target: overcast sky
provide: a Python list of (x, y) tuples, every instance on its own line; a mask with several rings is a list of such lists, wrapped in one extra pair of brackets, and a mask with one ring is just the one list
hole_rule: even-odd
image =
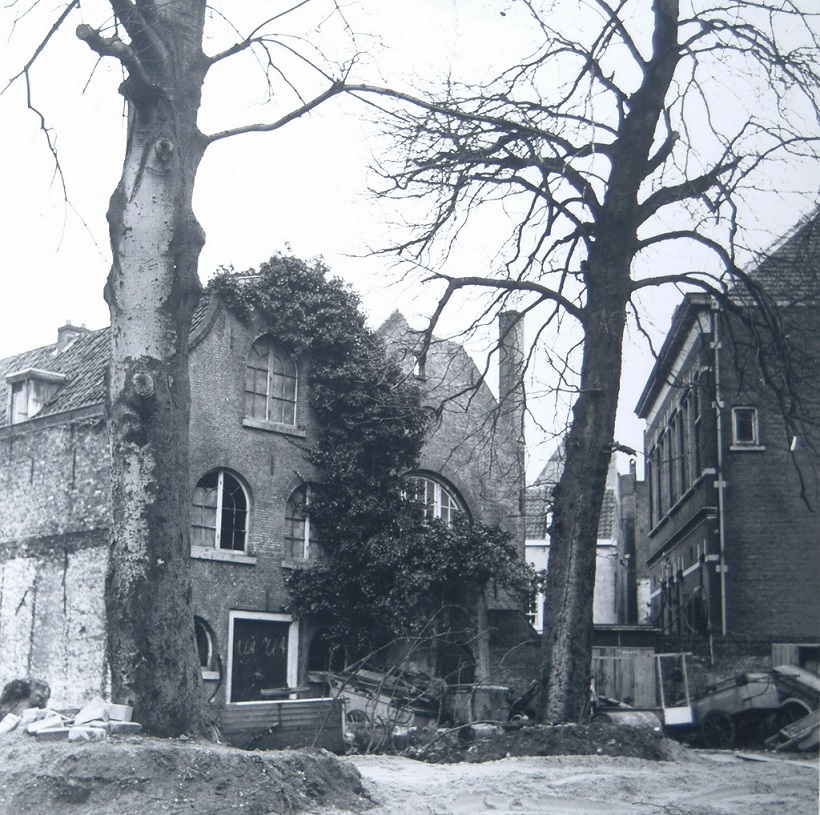
[[(125, 132), (122, 100), (115, 91), (122, 75), (111, 61), (101, 63), (72, 33), (78, 22), (99, 23), (103, 0), (91, 0), (41, 57), (32, 74), (32, 93), (48, 119), (69, 193), (66, 201), (37, 117), (25, 108), (25, 86), (19, 82), (0, 97), (0, 176), (4, 185), (0, 203), (3, 275), (0, 291), (0, 357), (55, 341), (57, 327), (67, 320), (96, 329), (109, 323), (102, 292), (110, 260), (104, 209), (120, 174)], [(348, 102), (334, 103), (278, 132), (226, 140), (210, 148), (198, 175), (194, 209), (208, 235), (199, 270), (205, 280), (222, 264), (244, 270), (289, 247), (299, 257), (322, 255), (333, 270), (347, 279), (359, 290), (374, 326), (398, 306), (414, 325), (421, 326), (433, 303), (434, 292), (396, 283), (386, 261), (366, 257), (369, 248), (389, 244), (392, 214), (367, 195), (368, 163), (385, 147), (366, 120), (368, 110)], [(536, 32), (518, 2), (505, 0), (364, 0), (347, 7), (352, 28), (364, 35), (357, 42), (365, 52), (360, 72), (374, 81), (405, 88), (449, 74), (472, 82), (491, 77), (534, 50)], [(248, 75), (233, 75), (229, 68), (215, 72), (206, 88), (200, 125), (206, 132), (267, 116), (259, 89)], [(12, 32), (10, 11), (0, 9), (0, 78), (3, 84), (24, 65), (45, 30), (46, 16), (28, 15)], [(626, 384), (618, 430), (619, 441), (640, 448), (642, 426), (631, 413), (652, 363), (648, 353), (630, 346), (625, 371)], [(493, 271), (483, 267), (493, 248), (489, 244), (465, 246), (453, 262), (476, 273)], [(230, 10), (238, 27), (258, 18), (258, 10), (279, 6), (269, 1), (247, 0)], [(656, 303), (652, 317), (659, 333), (666, 329), (678, 293), (670, 292)], [(539, 447), (532, 438), (531, 478), (555, 445)], [(777, 211), (775, 228), (787, 228), (801, 213)]]

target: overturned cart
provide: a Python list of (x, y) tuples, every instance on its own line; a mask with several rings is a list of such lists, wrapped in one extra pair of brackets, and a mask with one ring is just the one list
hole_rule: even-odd
[(406, 726), (410, 725), (423, 726), (438, 723), (464, 724), (479, 720), (503, 720), (507, 719), (511, 698), (511, 690), (506, 686), (470, 683), (453, 685), (419, 672), (396, 670), (384, 673), (360, 668), (354, 671), (341, 673), (326, 672), (323, 676), (333, 696), (345, 700), (347, 707), (346, 718), (352, 722)]
[[(820, 707), (820, 678), (806, 670), (795, 666), (783, 665), (766, 672), (748, 672), (723, 680), (694, 696), (690, 694), (685, 654), (657, 654), (660, 696), (664, 724), (670, 731), (699, 732), (701, 743), (710, 748), (729, 748), (735, 745), (741, 732), (773, 736), (810, 715)], [(801, 749), (812, 749), (811, 737), (794, 742)]]

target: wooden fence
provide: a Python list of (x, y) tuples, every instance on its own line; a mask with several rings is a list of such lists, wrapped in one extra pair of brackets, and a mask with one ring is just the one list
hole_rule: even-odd
[(601, 696), (618, 700), (637, 708), (653, 708), (657, 706), (656, 691), (656, 674), (653, 648), (605, 647), (593, 646), (592, 671), (596, 692)]
[(283, 700), (226, 704), (222, 707), (220, 726), (222, 737), (229, 744), (242, 748), (275, 749), (311, 746), (319, 746), (336, 753), (344, 753), (344, 703), (341, 699), (317, 698), (313, 699)]

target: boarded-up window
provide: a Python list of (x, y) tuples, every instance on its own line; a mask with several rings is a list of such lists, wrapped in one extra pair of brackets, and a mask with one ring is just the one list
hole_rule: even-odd
[(285, 615), (265, 615), (259, 614), (232, 617), (231, 668), (230, 702), (258, 701), (280, 698), (288, 693), (288, 689), (295, 679), (292, 675), (293, 657), (290, 653), (294, 623)]

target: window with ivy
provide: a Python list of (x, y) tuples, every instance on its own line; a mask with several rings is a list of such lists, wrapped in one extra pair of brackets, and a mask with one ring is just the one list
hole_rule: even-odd
[(265, 421), (290, 425), (296, 425), (296, 409), (298, 385), (298, 375), (296, 363), (293, 357), (277, 348), (269, 336), (265, 336), (256, 340), (250, 349), (246, 371), (246, 416)]
[(425, 507), (425, 515), (428, 520), (439, 519), (448, 524), (452, 523), (456, 513), (463, 512), (463, 504), (452, 489), (447, 486), (441, 481), (429, 475), (412, 475), (407, 478), (411, 484), (411, 496)]

